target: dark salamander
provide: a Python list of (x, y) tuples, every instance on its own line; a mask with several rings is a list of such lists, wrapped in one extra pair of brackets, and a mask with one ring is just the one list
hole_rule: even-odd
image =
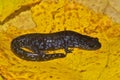
[[(14, 39), (13, 40), (11, 43), (11, 50), (19, 57), (26, 60), (31, 61), (44, 61), (54, 59), (61, 58), (65, 57), (67, 53), (71, 53), (72, 51), (72, 49), (67, 49), (70, 48), (78, 48), (88, 50), (95, 50), (100, 48), (101, 46), (100, 41), (99, 43), (98, 38), (94, 38), (89, 36), (83, 35), (73, 31), (60, 31), (60, 32), (45, 34), (38, 33), (34, 33), (22, 35)], [(66, 53), (66, 54), (61, 53), (47, 54), (46, 55), (45, 51), (50, 50), (55, 50), (57, 49), (64, 49)], [(22, 48), (26, 48), (31, 50), (32, 52), (25, 50)]]

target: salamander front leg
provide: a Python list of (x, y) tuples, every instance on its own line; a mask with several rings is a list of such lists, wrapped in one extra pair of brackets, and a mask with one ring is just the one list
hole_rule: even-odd
[(68, 49), (68, 47), (65, 47), (64, 49), (66, 53), (72, 53), (73, 49)]

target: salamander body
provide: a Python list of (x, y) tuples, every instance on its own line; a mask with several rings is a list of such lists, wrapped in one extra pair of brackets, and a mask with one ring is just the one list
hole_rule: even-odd
[[(31, 61), (44, 61), (54, 59), (61, 58), (65, 57), (67, 53), (72, 53), (72, 49), (67, 49), (70, 48), (78, 48), (88, 50), (95, 50), (100, 48), (101, 46), (100, 42), (99, 42), (98, 38), (94, 38), (86, 35), (83, 35), (73, 31), (59, 31), (61, 32), (50, 33), (46, 34), (38, 33), (25, 34), (20, 36), (13, 39), (11, 43), (11, 49), (13, 52), (14, 53), (19, 57), (26, 60)], [(45, 51), (50, 50), (55, 50), (57, 49), (64, 49), (66, 53), (66, 54), (61, 53), (47, 54), (46, 55)], [(31, 50), (32, 52), (27, 51), (22, 48), (26, 48)]]

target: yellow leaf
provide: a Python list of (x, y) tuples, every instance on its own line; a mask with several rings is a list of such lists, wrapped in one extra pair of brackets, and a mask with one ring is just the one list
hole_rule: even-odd
[(25, 8), (25, 6), (28, 6), (29, 7), (33, 4), (40, 2), (42, 0), (0, 0), (0, 23), (3, 23), (5, 19), (9, 20), (7, 19), (11, 17), (9, 16), (14, 16), (13, 13), (17, 10), (18, 10), (23, 7)]
[[(0, 36), (0, 45), (1, 43), (0, 50), (0, 74), (1, 74), (8, 80), (119, 80), (120, 76), (120, 57), (119, 59), (120, 53), (120, 44), (119, 46), (120, 40), (120, 25), (118, 24), (113, 23), (112, 20), (105, 15), (99, 14), (97, 14), (91, 10), (86, 8), (86, 7), (73, 1), (73, 2), (69, 0), (67, 1), (61, 0), (49, 1), (51, 0), (46, 0), (41, 2), (41, 3), (36, 5), (30, 9), (32, 13), (32, 18), (36, 24), (38, 26), (31, 29), (25, 29), (27, 30), (15, 28), (17, 27), (15, 26), (11, 26), (11, 24), (9, 24), (9, 26), (6, 31), (1, 31)], [(67, 55), (65, 58), (48, 61), (41, 62), (29, 61), (24, 60), (18, 57), (12, 52), (10, 47), (11, 43), (11, 42), (14, 38), (23, 34), (32, 33), (48, 33), (62, 31), (64, 30), (70, 30), (75, 31), (79, 33), (84, 34), (95, 37), (98, 37), (102, 45), (102, 46), (99, 50), (93, 51), (88, 51), (74, 48), (74, 49), (73, 53)], [(63, 48), (60, 52), (64, 52)]]

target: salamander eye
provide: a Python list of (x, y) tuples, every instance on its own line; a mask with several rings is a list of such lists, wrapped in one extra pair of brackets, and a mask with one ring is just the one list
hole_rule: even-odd
[(94, 44), (90, 44), (89, 47), (92, 48), (96, 46)]
[(98, 41), (98, 38), (93, 39), (96, 41)]

